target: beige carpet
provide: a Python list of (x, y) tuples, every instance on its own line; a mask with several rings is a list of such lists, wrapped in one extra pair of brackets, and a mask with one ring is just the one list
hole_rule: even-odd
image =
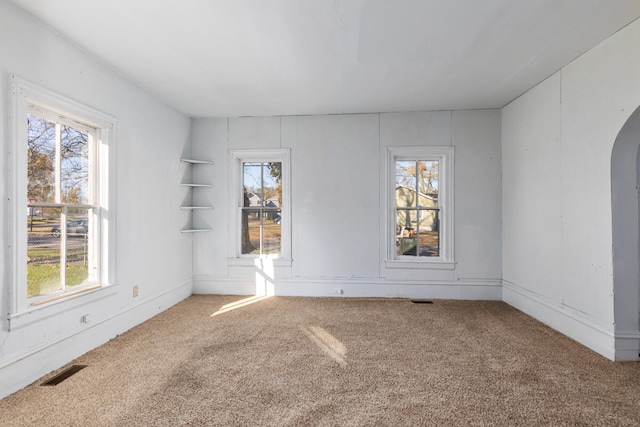
[(248, 300), (243, 304), (232, 304), (244, 297), (194, 296), (68, 365), (82, 364), (88, 367), (55, 386), (41, 386), (51, 375), (0, 402), (0, 426), (159, 426), (204, 425), (280, 426), (299, 425), (378, 426), (457, 425), (640, 425), (640, 363), (612, 363), (501, 302), (436, 301), (432, 304), (417, 304), (404, 300), (329, 298), (273, 298)]

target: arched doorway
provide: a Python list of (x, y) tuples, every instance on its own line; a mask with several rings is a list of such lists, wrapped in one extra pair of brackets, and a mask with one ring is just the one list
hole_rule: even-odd
[(615, 360), (638, 360), (640, 356), (640, 161), (640, 106), (630, 117), (620, 131), (613, 146), (611, 163), (613, 270), (614, 311), (615, 333)]

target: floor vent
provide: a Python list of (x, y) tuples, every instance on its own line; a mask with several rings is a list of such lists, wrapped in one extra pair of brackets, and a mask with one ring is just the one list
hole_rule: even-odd
[(41, 384), (41, 386), (54, 386), (60, 383), (78, 372), (88, 366), (86, 365), (73, 365), (59, 374), (47, 381)]
[(432, 300), (418, 299), (412, 299), (411, 302), (415, 304), (433, 304), (433, 302)]

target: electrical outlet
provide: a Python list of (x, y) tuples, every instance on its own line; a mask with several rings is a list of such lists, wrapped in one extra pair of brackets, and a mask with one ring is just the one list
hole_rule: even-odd
[(133, 288), (133, 297), (138, 297), (138, 285), (135, 285)]
[(335, 290), (335, 294), (340, 295), (344, 294), (344, 290), (341, 288), (336, 288)]

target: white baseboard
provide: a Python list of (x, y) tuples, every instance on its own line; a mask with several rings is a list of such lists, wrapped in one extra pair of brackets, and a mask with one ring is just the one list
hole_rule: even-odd
[(9, 395), (32, 383), (48, 373), (65, 365), (74, 359), (114, 338), (120, 334), (143, 322), (192, 295), (193, 283), (188, 281), (161, 293), (143, 299), (138, 304), (129, 306), (122, 310), (105, 317), (92, 319), (91, 323), (81, 326), (54, 340), (33, 348), (16, 358), (4, 361), (0, 365), (0, 399)]
[(609, 323), (592, 317), (586, 314), (546, 298), (507, 281), (503, 281), (503, 301), (600, 354), (608, 359), (616, 361), (629, 360), (638, 360), (638, 345), (640, 337), (637, 333), (621, 334), (615, 334), (613, 322)]
[(615, 361), (636, 361), (640, 360), (640, 331), (621, 331), (615, 333)]
[(277, 279), (269, 283), (261, 283), (257, 284), (253, 281), (218, 277), (194, 277), (194, 294), (252, 295), (301, 296), (326, 297), (362, 297), (407, 298), (456, 299), (473, 300), (495, 300), (500, 301), (502, 297), (502, 284), (500, 280), (479, 280), (424, 282), (394, 282), (381, 279), (319, 279), (311, 278)]

